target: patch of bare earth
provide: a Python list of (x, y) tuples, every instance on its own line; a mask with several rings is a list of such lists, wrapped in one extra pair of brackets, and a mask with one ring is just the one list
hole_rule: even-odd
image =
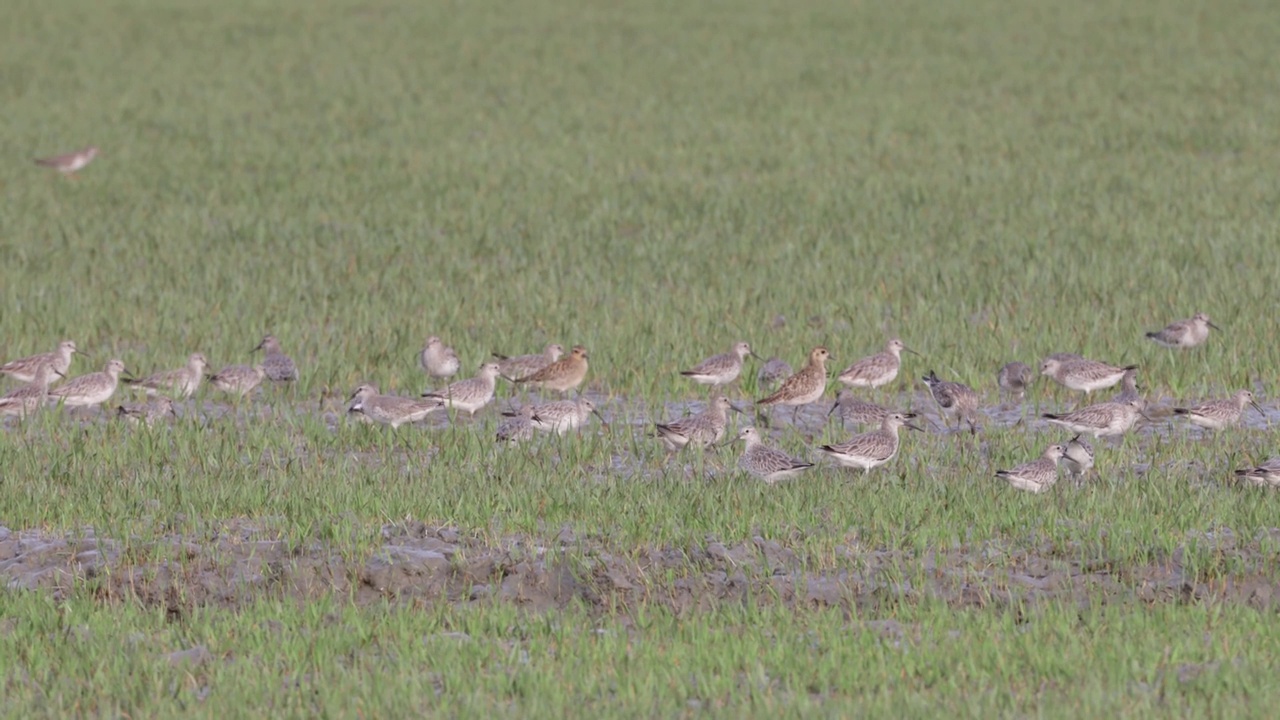
[(690, 548), (652, 547), (618, 550), (565, 530), (547, 542), (521, 536), (494, 543), (450, 528), (431, 527), (415, 522), (384, 526), (381, 546), (353, 557), (321, 542), (292, 545), (253, 521), (227, 521), (196, 535), (170, 535), (146, 542), (101, 538), (90, 530), (75, 535), (0, 529), (0, 579), (10, 588), (63, 595), (85, 589), (105, 601), (131, 601), (165, 609), (179, 618), (195, 606), (233, 607), (261, 598), (306, 600), (335, 595), (362, 604), (386, 602), (471, 604), (500, 602), (540, 612), (576, 605), (606, 613), (656, 603), (681, 614), (749, 601), (807, 608), (833, 607), (864, 613), (927, 600), (959, 607), (1023, 607), (1047, 600), (1090, 603), (1229, 602), (1269, 609), (1277, 606), (1280, 582), (1258, 540), (1244, 540), (1225, 532), (1213, 536), (1214, 552), (1230, 570), (1204, 580), (1207, 572), (1188, 573), (1181, 549), (1157, 562), (1124, 566), (1101, 559), (1086, 560), (994, 543), (914, 554), (843, 547), (819, 567), (777, 541), (757, 537), (730, 544), (712, 541)]

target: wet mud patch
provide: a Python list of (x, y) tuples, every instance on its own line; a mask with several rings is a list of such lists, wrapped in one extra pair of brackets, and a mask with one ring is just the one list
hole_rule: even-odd
[[(300, 601), (339, 596), (361, 605), (377, 603), (508, 603), (537, 612), (579, 606), (605, 613), (658, 604), (678, 613), (712, 611), (726, 604), (779, 604), (796, 608), (840, 608), (852, 613), (878, 613), (904, 604), (939, 602), (955, 608), (1022, 608), (1049, 601), (1080, 604), (1226, 602), (1270, 610), (1280, 609), (1280, 580), (1274, 552), (1280, 529), (1241, 539), (1226, 531), (1190, 535), (1186, 545), (1143, 565), (1116, 563), (1105, 558), (1069, 559), (1049, 548), (1010, 547), (995, 541), (961, 548), (911, 553), (842, 547), (820, 567), (781, 542), (759, 537), (728, 543), (711, 540), (693, 547), (613, 548), (565, 529), (552, 538), (510, 537), (496, 542), (451, 528), (412, 522), (383, 526), (380, 541), (372, 550), (344, 551), (322, 541), (299, 543), (283, 540), (264, 523), (230, 521), (211, 525), (207, 531), (124, 542), (87, 531), (70, 534), (0, 528), (0, 579), (10, 591), (47, 592), (58, 598), (86, 591), (105, 602), (132, 601), (181, 617), (196, 607), (234, 607), (265, 598)], [(1187, 560), (1189, 554), (1203, 559), (1206, 548), (1213, 565)]]

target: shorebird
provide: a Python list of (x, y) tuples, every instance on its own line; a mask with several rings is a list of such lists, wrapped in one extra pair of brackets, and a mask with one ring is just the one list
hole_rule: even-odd
[(292, 382), (298, 379), (298, 371), (293, 359), (284, 353), (277, 338), (271, 334), (267, 334), (251, 352), (264, 351), (264, 358), (262, 363), (265, 373), (265, 378), (274, 382)]
[(1075, 433), (1091, 435), (1096, 438), (1122, 435), (1130, 430), (1142, 415), (1145, 404), (1140, 398), (1123, 402), (1106, 402), (1093, 405), (1065, 414), (1056, 414), (1046, 413), (1041, 416), (1050, 422), (1063, 427)]
[(1093, 391), (1111, 387), (1120, 382), (1127, 371), (1138, 369), (1136, 365), (1119, 367), (1088, 359), (1060, 360), (1048, 356), (1042, 363), (1040, 370), (1041, 374), (1051, 378), (1068, 389), (1085, 392), (1086, 397)]
[(1140, 389), (1136, 382), (1136, 377), (1137, 369), (1133, 368), (1125, 371), (1121, 381), (1121, 391), (1112, 398), (1112, 402), (1123, 402), (1141, 398)]
[(496, 431), (496, 441), (512, 445), (532, 439), (534, 430), (533, 421), (535, 409), (534, 405), (525, 405), (517, 411), (502, 413), (507, 418), (498, 427)]
[(1001, 367), (997, 375), (997, 383), (1000, 390), (1010, 397), (1020, 400), (1024, 398), (1026, 390), (1034, 383), (1035, 377), (1034, 371), (1025, 363), (1014, 361)]
[(99, 149), (93, 145), (78, 151), (45, 158), (38, 158), (34, 161), (37, 165), (54, 169), (68, 177), (74, 177), (75, 173), (87, 166), (99, 153)]
[(1034, 493), (1042, 493), (1049, 489), (1057, 480), (1057, 464), (1064, 456), (1066, 449), (1063, 445), (1052, 445), (1047, 448), (1039, 459), (1016, 467), (1010, 470), (996, 471), (996, 476), (1006, 480), (1010, 485), (1016, 489)]
[(851, 389), (842, 389), (838, 392), (836, 401), (829, 412), (827, 417), (836, 414), (841, 418), (842, 426), (850, 422), (857, 426), (879, 426), (893, 411), (880, 405), (862, 400), (856, 397)]
[(1262, 487), (1280, 487), (1280, 456), (1268, 460), (1256, 467), (1239, 469), (1235, 470), (1235, 475), (1241, 479), (1255, 486)]
[(444, 344), (438, 336), (429, 336), (426, 341), (418, 356), (419, 366), (429, 377), (443, 379), (453, 376), (459, 371), (461, 364), (456, 351), (451, 347)]
[(726, 385), (736, 380), (740, 375), (746, 356), (751, 355), (757, 357), (747, 342), (736, 342), (728, 352), (712, 356), (707, 358), (688, 370), (680, 371), (680, 374), (700, 384), (705, 384), (715, 386)]
[(704, 410), (699, 414), (680, 418), (668, 423), (655, 423), (657, 435), (671, 455), (689, 445), (701, 448), (706, 448), (721, 441), (724, 435), (728, 421), (727, 413), (731, 410), (738, 412), (743, 412), (729, 402), (727, 398), (717, 395), (712, 398)]
[(362, 415), (373, 422), (390, 425), (393, 430), (406, 423), (414, 423), (424, 419), (432, 412), (443, 409), (444, 406), (439, 399), (419, 400), (411, 398), (387, 395), (381, 395), (376, 385), (364, 384), (357, 387), (351, 398), (348, 413)]
[(529, 375), (515, 379), (514, 382), (518, 384), (526, 383), (562, 393), (572, 390), (580, 385), (585, 378), (589, 367), (587, 350), (581, 345), (573, 347), (568, 356), (560, 359)]
[(1205, 313), (1196, 313), (1192, 318), (1176, 321), (1157, 331), (1146, 333), (1146, 337), (1165, 347), (1175, 349), (1182, 349), (1194, 347), (1201, 344), (1207, 340), (1210, 328), (1221, 331), (1219, 327), (1215, 325)]
[(211, 385), (217, 390), (236, 395), (240, 398), (244, 398), (262, 383), (266, 377), (265, 366), (260, 364), (251, 366), (243, 365), (230, 365), (223, 368), (216, 373), (207, 377)]
[(204, 372), (208, 364), (202, 353), (194, 353), (189, 356), (187, 365), (182, 368), (160, 372), (139, 380), (126, 380), (128, 384), (141, 389), (148, 395), (154, 395), (158, 393), (171, 393), (178, 399), (188, 399), (195, 393), (204, 377)]
[(440, 390), (424, 393), (421, 397), (437, 399), (446, 407), (467, 412), (470, 418), (493, 399), (496, 387), (496, 379), (501, 372), (498, 363), (489, 362), (481, 365), (478, 373), (475, 377), (453, 383)]
[(35, 412), (46, 403), (49, 391), (49, 384), (57, 377), (63, 377), (51, 364), (47, 363), (42, 365), (36, 370), (34, 379), (27, 385), (18, 388), (0, 397), (0, 416), (16, 416), (22, 419)]
[(757, 382), (760, 389), (766, 391), (770, 391), (779, 383), (794, 373), (793, 369), (789, 364), (777, 357), (771, 357), (762, 364), (757, 374)]
[(55, 375), (65, 376), (69, 369), (72, 355), (79, 352), (74, 341), (64, 339), (54, 351), (34, 355), (14, 360), (0, 366), (0, 374), (7, 375), (20, 382), (30, 383), (35, 380), (39, 366), (48, 365), (55, 371)]
[(1248, 390), (1239, 390), (1230, 398), (1210, 401), (1191, 408), (1177, 407), (1172, 410), (1176, 414), (1186, 416), (1191, 423), (1200, 427), (1212, 430), (1220, 430), (1238, 423), (1246, 406), (1252, 406), (1265, 418), (1265, 411), (1255, 402), (1253, 394)]
[(551, 343), (546, 346), (542, 353), (510, 357), (497, 353), (492, 353), (493, 357), (499, 361), (500, 376), (510, 381), (533, 374), (560, 359), (563, 354), (563, 348), (560, 344)]
[(915, 351), (911, 350), (899, 339), (895, 338), (888, 341), (884, 351), (855, 361), (837, 376), (838, 381), (851, 387), (877, 388), (893, 381), (898, 374), (901, 364), (901, 355), (903, 351), (918, 355)]
[(826, 369), (825, 364), (830, 354), (825, 347), (818, 346), (811, 350), (808, 362), (800, 371), (787, 378), (776, 392), (756, 402), (756, 406), (787, 405), (793, 406), (793, 424), (797, 423), (799, 407), (816, 401), (822, 397), (826, 388)]
[(177, 417), (172, 401), (166, 396), (160, 395), (149, 398), (147, 402), (134, 404), (124, 404), (116, 407), (116, 415), (131, 425), (143, 425), (150, 427), (157, 421), (170, 417)]
[(1091, 444), (1081, 438), (1081, 434), (1077, 434), (1064, 445), (1064, 452), (1063, 461), (1069, 473), (1077, 479), (1082, 478), (1093, 468), (1095, 459), (1094, 450)]
[(903, 426), (920, 431), (919, 427), (909, 422), (917, 416), (913, 413), (898, 413), (894, 412), (885, 417), (879, 430), (854, 436), (846, 442), (821, 446), (818, 450), (843, 467), (863, 470), (865, 475), (873, 468), (887, 463), (897, 455), (900, 443), (899, 430)]
[(95, 406), (108, 401), (116, 391), (121, 374), (126, 372), (123, 362), (118, 359), (112, 359), (106, 363), (103, 371), (79, 376), (49, 391), (48, 395), (50, 401), (59, 403), (70, 408)]
[(961, 420), (966, 421), (969, 425), (972, 433), (976, 433), (978, 408), (980, 404), (980, 397), (972, 388), (960, 383), (940, 380), (932, 370), (929, 375), (922, 377), (949, 426), (950, 418), (954, 418), (958, 427)]
[(793, 457), (781, 451), (764, 444), (756, 428), (747, 426), (738, 434), (734, 441), (745, 441), (745, 448), (737, 463), (739, 468), (769, 484), (791, 477), (806, 469), (813, 467), (813, 464)]
[(534, 406), (532, 424), (534, 428), (541, 431), (563, 435), (582, 426), (592, 414), (596, 415), (607, 428), (608, 424), (592, 402), (584, 398), (576, 400), (557, 401)]

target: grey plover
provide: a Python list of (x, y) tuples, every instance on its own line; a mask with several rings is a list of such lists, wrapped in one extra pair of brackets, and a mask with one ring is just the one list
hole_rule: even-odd
[(422, 397), (438, 399), (446, 407), (462, 412), (466, 412), (473, 417), (476, 412), (493, 400), (496, 388), (496, 380), (500, 373), (499, 363), (489, 362), (481, 365), (478, 373), (475, 377), (453, 383), (440, 390), (424, 393)]
[(1091, 405), (1078, 410), (1063, 414), (1046, 413), (1041, 416), (1050, 422), (1080, 434), (1087, 434), (1097, 438), (1122, 435), (1132, 429), (1142, 414), (1145, 404), (1140, 398), (1123, 402), (1107, 402)]
[(1095, 456), (1093, 446), (1082, 438), (1081, 434), (1077, 434), (1064, 445), (1063, 463), (1071, 475), (1076, 478), (1081, 478), (1093, 468)]
[(1009, 397), (1019, 400), (1024, 398), (1026, 390), (1034, 383), (1035, 377), (1034, 371), (1024, 363), (1015, 361), (1006, 364), (1000, 368), (997, 374), (997, 384), (1001, 392)]
[(1066, 449), (1063, 445), (1056, 444), (1048, 447), (1039, 459), (1018, 466), (1010, 470), (996, 471), (996, 476), (1005, 480), (1016, 489), (1033, 493), (1041, 493), (1047, 491), (1058, 479), (1057, 467), (1058, 463), (1064, 456)]
[(120, 359), (110, 359), (101, 372), (85, 374), (71, 379), (67, 382), (49, 390), (49, 401), (56, 402), (71, 408), (96, 406), (109, 400), (115, 392), (118, 386), (120, 375), (126, 372), (124, 364)]
[(195, 393), (204, 377), (204, 372), (208, 364), (203, 354), (195, 352), (189, 356), (186, 366), (178, 369), (159, 372), (139, 380), (126, 380), (131, 386), (141, 389), (148, 395), (163, 393), (171, 394), (178, 399), (188, 399)]
[(736, 464), (742, 470), (770, 484), (789, 478), (813, 466), (810, 462), (795, 458), (780, 450), (765, 445), (757, 429), (753, 427), (746, 427), (736, 436), (735, 441), (743, 441), (746, 445)]
[(608, 428), (608, 424), (592, 402), (584, 398), (573, 400), (562, 400), (534, 406), (532, 422), (534, 428), (540, 431), (563, 435), (582, 426), (592, 414), (596, 415), (604, 426)]
[(688, 370), (680, 371), (680, 374), (698, 383), (716, 386), (729, 384), (736, 380), (740, 375), (746, 356), (755, 354), (747, 342), (736, 342), (728, 352), (709, 357)]
[(1093, 391), (1111, 387), (1120, 382), (1127, 371), (1136, 369), (1137, 365), (1115, 366), (1089, 359), (1062, 360), (1048, 357), (1041, 363), (1040, 373), (1050, 378), (1069, 389), (1084, 392), (1087, 396)]
[(1252, 406), (1265, 418), (1265, 412), (1255, 401), (1252, 393), (1248, 390), (1238, 390), (1231, 398), (1210, 401), (1193, 407), (1174, 407), (1173, 413), (1184, 416), (1193, 424), (1206, 429), (1219, 430), (1237, 424), (1247, 406)]
[(1161, 330), (1146, 333), (1146, 337), (1165, 347), (1175, 349), (1182, 349), (1194, 347), (1203, 343), (1208, 339), (1210, 329), (1220, 330), (1205, 313), (1196, 313), (1193, 317), (1171, 323)]
[(757, 382), (760, 389), (767, 392), (772, 390), (782, 381), (794, 374), (794, 371), (790, 364), (776, 357), (771, 357), (762, 364), (757, 374)]
[(1235, 470), (1235, 475), (1242, 480), (1252, 485), (1260, 487), (1280, 487), (1280, 457), (1274, 457), (1255, 467), (1239, 469)]
[(163, 394), (148, 398), (147, 402), (141, 403), (122, 404), (116, 408), (116, 416), (131, 425), (153, 426), (157, 421), (177, 416), (171, 399)]
[(20, 358), (6, 363), (0, 367), (0, 374), (7, 375), (22, 383), (30, 383), (34, 381), (39, 367), (48, 364), (55, 372), (55, 376), (66, 376), (69, 370), (72, 355), (78, 352), (75, 341), (63, 340), (53, 351)]
[(891, 414), (893, 410), (859, 398), (849, 389), (841, 389), (837, 395), (836, 401), (827, 416), (836, 415), (841, 418), (842, 426), (851, 422), (856, 426), (880, 426), (886, 417)]
[(961, 421), (967, 422), (972, 433), (976, 433), (978, 426), (978, 412), (980, 404), (980, 396), (971, 388), (961, 383), (941, 380), (932, 370), (928, 375), (922, 378), (943, 415), (947, 420), (954, 418), (958, 427)]
[(459, 371), (461, 366), (460, 360), (456, 352), (452, 347), (445, 345), (439, 337), (431, 336), (426, 339), (423, 348), (419, 351), (418, 358), (419, 367), (432, 379), (443, 379), (451, 377)]
[(524, 405), (519, 410), (503, 413), (506, 419), (498, 426), (495, 437), (497, 442), (513, 445), (532, 439), (534, 431), (533, 420), (535, 409), (534, 405)]
[(277, 338), (271, 334), (267, 334), (251, 352), (264, 351), (264, 356), (262, 364), (267, 380), (278, 383), (296, 381), (299, 376), (295, 361), (283, 351)]
[(819, 446), (819, 451), (843, 467), (863, 470), (865, 475), (873, 468), (887, 463), (897, 455), (900, 446), (899, 429), (903, 426), (917, 430), (921, 429), (913, 424), (909, 421), (917, 416), (913, 413), (900, 413), (894, 412), (885, 417), (879, 430), (854, 436), (845, 442)]
[(740, 412), (725, 396), (715, 395), (709, 402), (704, 410), (699, 414), (683, 417), (667, 423), (655, 423), (657, 434), (669, 453), (674, 453), (687, 446), (705, 448), (721, 441), (725, 433), (728, 421), (729, 410)]
[(888, 341), (884, 351), (858, 360), (853, 363), (836, 376), (838, 381), (851, 387), (878, 388), (891, 382), (897, 377), (901, 364), (901, 353), (905, 351), (914, 354), (918, 354), (906, 347), (900, 339), (895, 338)]
[(395, 430), (403, 424), (418, 422), (424, 419), (432, 412), (442, 410), (444, 406), (439, 399), (434, 398), (422, 400), (400, 396), (382, 395), (376, 385), (364, 384), (357, 387), (351, 398), (347, 413), (360, 415), (373, 422), (389, 425)]
[(16, 416), (20, 418), (24, 418), (40, 409), (47, 401), (50, 383), (62, 375), (49, 363), (41, 365), (36, 371), (34, 379), (28, 384), (11, 391), (0, 398), (0, 416)]
[(1121, 390), (1112, 399), (1113, 402), (1123, 402), (1141, 398), (1141, 388), (1137, 385), (1136, 376), (1138, 371), (1136, 367), (1125, 371), (1121, 381)]
[(99, 152), (99, 148), (95, 146), (90, 146), (81, 150), (69, 153), (54, 156), (35, 159), (35, 163), (40, 166), (51, 168), (68, 177), (74, 177), (75, 173), (82, 169), (95, 159)]
[(266, 379), (266, 371), (264, 365), (259, 364), (254, 366), (240, 365), (230, 365), (223, 368), (216, 373), (207, 377), (210, 383), (215, 389), (243, 398), (249, 394)]

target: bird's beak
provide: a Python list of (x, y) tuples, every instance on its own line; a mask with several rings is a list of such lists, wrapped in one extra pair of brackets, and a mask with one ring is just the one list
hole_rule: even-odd
[(610, 428), (610, 426), (603, 416), (597, 409), (593, 408), (591, 411), (601, 422), (604, 428)]
[(919, 353), (911, 349), (904, 346), (902, 351), (915, 355), (919, 357), (923, 356)]
[(65, 379), (66, 379), (66, 374), (65, 376), (62, 372), (55, 370), (57, 369), (53, 369), (53, 373), (59, 377)]
[(914, 424), (910, 423), (904, 423), (904, 426), (913, 430), (923, 432), (922, 428)]
[(1206, 324), (1211, 328), (1220, 332), (1222, 332), (1222, 329), (1218, 326), (1212, 322), (1206, 320)]
[(1265, 418), (1266, 414), (1262, 407), (1258, 403), (1251, 401), (1250, 403), (1254, 408), (1261, 415)]
[(746, 414), (746, 411), (730, 402), (729, 405), (730, 409), (738, 413), (742, 414)]
[(758, 354), (753, 350), (749, 350), (749, 354), (753, 357), (759, 360), (763, 361), (764, 359)]

